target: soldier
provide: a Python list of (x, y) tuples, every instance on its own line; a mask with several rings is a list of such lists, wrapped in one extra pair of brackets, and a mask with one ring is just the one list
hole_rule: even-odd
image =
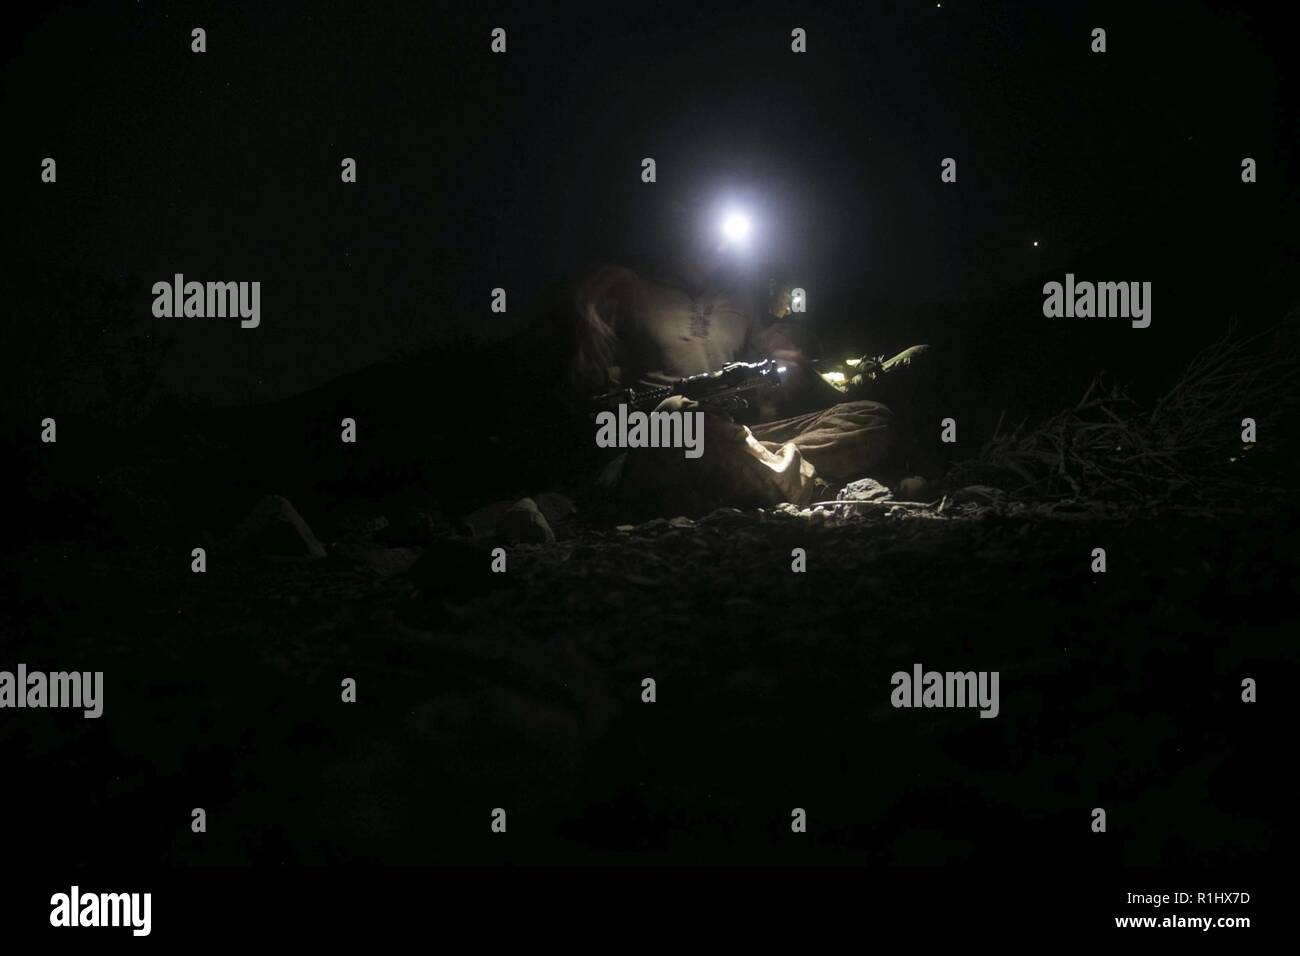
[[(773, 288), (769, 296), (756, 295), (735, 253), (741, 230), (730, 220), (722, 237), (690, 226), (679, 205), (675, 223), (680, 241), (662, 262), (637, 272), (616, 265), (599, 269), (578, 283), (575, 297), (579, 334), (571, 371), (572, 386), (588, 395), (617, 388), (661, 384), (717, 369), (729, 362), (773, 358), (790, 368), (789, 378), (778, 403), (760, 405), (748, 419), (737, 419), (706, 408), (704, 457), (694, 462), (669, 449), (640, 449), (622, 454), (603, 471), (599, 484), (631, 498), (652, 497), (665, 507), (697, 512), (723, 504), (769, 506), (787, 501), (802, 507), (832, 494), (836, 485), (867, 476), (880, 467), (895, 440), (895, 414), (877, 400), (848, 401), (813, 370), (805, 340), (789, 322), (785, 289)], [(915, 347), (884, 364), (886, 375), (911, 365), (924, 347)], [(662, 411), (697, 409), (699, 403), (674, 395), (659, 406)]]

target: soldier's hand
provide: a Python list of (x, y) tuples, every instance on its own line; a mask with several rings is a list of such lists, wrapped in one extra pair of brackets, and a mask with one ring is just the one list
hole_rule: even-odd
[(743, 442), (748, 434), (748, 430), (744, 426), (737, 424), (724, 412), (716, 407), (701, 403), (682, 395), (673, 395), (666, 398), (655, 407), (654, 412), (667, 412), (680, 411), (684, 413), (703, 412), (705, 416), (704, 421), (710, 440), (734, 441)]

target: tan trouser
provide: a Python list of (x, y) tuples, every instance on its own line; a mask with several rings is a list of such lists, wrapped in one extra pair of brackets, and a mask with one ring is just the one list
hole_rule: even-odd
[[(736, 424), (719, 415), (706, 412), (703, 455), (697, 459), (686, 459), (680, 449), (637, 449), (626, 454), (618, 484), (620, 494), (662, 502), (667, 510), (696, 512), (723, 505), (740, 506), (769, 506), (788, 501), (803, 508), (816, 499), (816, 478), (837, 483), (864, 476), (883, 459), (892, 438), (890, 410), (876, 402), (860, 401), (839, 404), (818, 412), (749, 427)], [(658, 411), (695, 410), (699, 404), (676, 395), (660, 405)]]

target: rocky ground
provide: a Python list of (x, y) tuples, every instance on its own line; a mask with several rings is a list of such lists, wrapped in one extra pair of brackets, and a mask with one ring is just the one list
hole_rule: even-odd
[[(1012, 505), (974, 495), (930, 507), (875, 503), (809, 511), (731, 511), (600, 530), (565, 517), (552, 544), (506, 544), (506, 573), (490, 571), (492, 539), (444, 535), (396, 547), (378, 519), (325, 542), (326, 558), (211, 553), (206, 574), (191, 573), (189, 551), (159, 546), (34, 545), (2, 557), (4, 666), (105, 671), (105, 716), (94, 721), (66, 712), (12, 712), (0, 725), (0, 750), (20, 755), (22, 787), (6, 786), (14, 852), (39, 848), (81, 862), (612, 861), (1254, 865), (1276, 840), (1273, 792), (1281, 660), (1293, 660), (1298, 570), (1288, 503), (1199, 512)], [(928, 669), (1000, 671), (1000, 713), (892, 708), (890, 674), (918, 663)], [(1244, 677), (1258, 679), (1262, 704), (1240, 701)], [(808, 811), (808, 833), (790, 833), (792, 808)], [(507, 810), (507, 836), (490, 833), (490, 813)], [(1090, 832), (1092, 808), (1107, 809), (1107, 833)], [(192, 808), (207, 810), (208, 833), (191, 833)], [(1094, 547), (1107, 549), (1107, 572), (1090, 571)], [(357, 680), (357, 703), (341, 702), (343, 679)], [(791, 572), (793, 548), (806, 551), (807, 572)], [(656, 680), (657, 701), (641, 701), (645, 677)]]

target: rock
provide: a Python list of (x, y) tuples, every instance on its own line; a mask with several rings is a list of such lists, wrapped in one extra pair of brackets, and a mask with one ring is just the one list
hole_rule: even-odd
[(930, 484), (924, 477), (916, 476), (902, 479), (898, 486), (898, 497), (903, 500), (922, 502), (930, 500), (933, 496)]
[(282, 496), (268, 495), (261, 499), (225, 540), (224, 547), (233, 551), (243, 551), (266, 555), (326, 558), (326, 550), (290, 502)]
[(675, 528), (690, 528), (694, 527), (695, 523), (692, 519), (684, 516), (678, 516), (670, 520), (669, 524)]
[(720, 507), (699, 520), (700, 525), (720, 524), (725, 525), (743, 523), (747, 521), (746, 515), (742, 510), (731, 507)]
[(461, 529), (468, 537), (477, 538), (490, 537), (496, 534), (498, 526), (504, 514), (514, 506), (513, 502), (501, 500), (483, 507), (462, 518)]
[(528, 497), (513, 501), (496, 501), (467, 515), (461, 522), (461, 532), (470, 538), (487, 538), (498, 536), (510, 541), (538, 544), (550, 544), (556, 541), (553, 526), (575, 511), (572, 500), (556, 493), (541, 492), (536, 499)]
[(564, 495), (552, 492), (541, 492), (534, 496), (534, 500), (538, 509), (553, 529), (557, 527), (576, 510), (573, 501)]
[(532, 498), (523, 498), (510, 507), (502, 516), (497, 526), (497, 533), (505, 540), (531, 544), (553, 544), (556, 540), (552, 528)]
[(797, 505), (789, 502), (783, 502), (772, 509), (765, 518), (766, 522), (781, 525), (787, 525), (794, 519), (808, 520), (814, 513), (812, 507), (801, 508)]
[(891, 499), (893, 495), (886, 486), (871, 478), (862, 478), (849, 483), (842, 488), (837, 496), (838, 501), (883, 501)]

